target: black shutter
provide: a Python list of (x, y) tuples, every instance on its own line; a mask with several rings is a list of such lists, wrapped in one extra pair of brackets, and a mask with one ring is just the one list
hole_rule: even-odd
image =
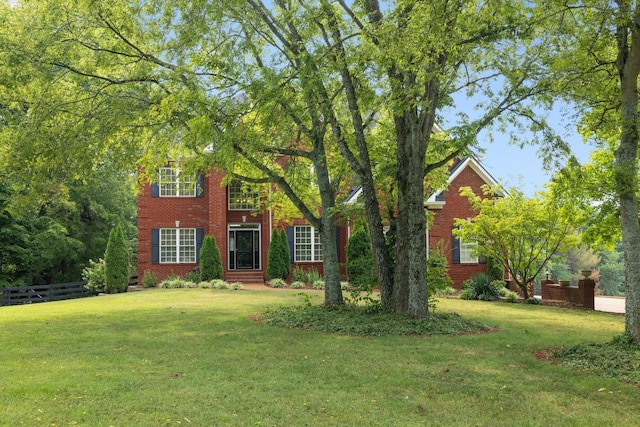
[(159, 239), (159, 229), (152, 229), (151, 232), (151, 254), (152, 252), (151, 260), (152, 264), (159, 264), (160, 252), (159, 248), (160, 244)]
[(151, 196), (155, 198), (158, 197), (159, 197), (159, 187), (158, 183), (152, 183), (151, 186)]
[(204, 197), (204, 175), (200, 173), (197, 177), (196, 186), (196, 197), (200, 198)]
[(457, 227), (453, 227), (452, 232), (452, 263), (455, 264), (460, 264), (460, 241), (458, 237), (453, 234), (453, 231), (457, 229)]
[(295, 251), (294, 238), (295, 240), (294, 233), (294, 227), (288, 226), (286, 228), (287, 242), (289, 247), (290, 257), (290, 263), (294, 263), (295, 259), (294, 258), (295, 254), (294, 249)]
[(196, 262), (199, 263), (200, 261), (200, 250), (201, 250), (204, 237), (204, 228), (197, 228), (196, 231)]

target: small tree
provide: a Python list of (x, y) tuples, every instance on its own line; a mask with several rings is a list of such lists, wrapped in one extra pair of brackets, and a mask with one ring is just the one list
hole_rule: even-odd
[(223, 271), (220, 253), (214, 236), (205, 236), (200, 251), (200, 281), (210, 281), (216, 279), (223, 279)]
[(285, 279), (289, 275), (284, 276), (286, 266), (283, 263), (283, 259), (282, 236), (277, 230), (273, 230), (269, 247), (268, 256), (268, 264), (266, 273), (269, 280), (274, 279)]
[(105, 286), (105, 293), (115, 293), (126, 292), (128, 288), (129, 274), (129, 255), (126, 241), (120, 225), (115, 228), (111, 230), (104, 258)]
[(358, 227), (350, 238), (346, 249), (347, 255), (347, 261), (346, 268), (350, 283), (357, 288), (368, 290), (372, 289), (377, 280), (374, 274), (374, 263), (369, 234), (364, 227)]
[(575, 212), (570, 204), (562, 204), (562, 198), (552, 192), (546, 193), (539, 193), (539, 197), (528, 199), (520, 192), (513, 189), (507, 197), (496, 198), (486, 197), (496, 193), (491, 187), (483, 186), (485, 197), (475, 195), (469, 187), (461, 188), (461, 194), (467, 196), (472, 206), (478, 213), (471, 223), (465, 219), (457, 219), (455, 223), (458, 228), (456, 234), (467, 241), (488, 242), (477, 246), (478, 253), (501, 261), (507, 268), (514, 281), (523, 293), (525, 299), (530, 298), (528, 285), (544, 270), (545, 266), (554, 255), (576, 245), (577, 241), (575, 230)]

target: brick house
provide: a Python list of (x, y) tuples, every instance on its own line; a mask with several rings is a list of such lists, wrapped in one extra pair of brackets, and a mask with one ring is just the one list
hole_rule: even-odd
[[(182, 276), (197, 268), (202, 240), (205, 235), (211, 235), (215, 237), (221, 256), (225, 280), (230, 281), (241, 281), (247, 283), (263, 283), (265, 278), (268, 249), (272, 230), (277, 227), (286, 228), (291, 254), (291, 262), (305, 269), (316, 268), (319, 273), (323, 274), (322, 249), (317, 232), (302, 219), (298, 219), (289, 224), (275, 224), (273, 211), (259, 212), (259, 194), (249, 194), (237, 181), (222, 187), (224, 174), (212, 169), (208, 175), (200, 175), (194, 185), (193, 179), (183, 178), (176, 167), (159, 168), (157, 182), (145, 185), (138, 197), (138, 274), (141, 279), (145, 271), (150, 270), (161, 280), (173, 274)], [(347, 228), (339, 228), (338, 232), (338, 242), (347, 242)], [(346, 262), (344, 243), (340, 246), (339, 263)]]
[[(220, 250), (225, 280), (248, 283), (263, 283), (265, 278), (268, 249), (272, 230), (277, 227), (286, 228), (292, 263), (306, 269), (315, 268), (322, 274), (322, 246), (316, 231), (301, 218), (289, 224), (276, 224), (272, 211), (260, 212), (258, 194), (249, 194), (237, 181), (222, 187), (223, 173), (212, 169), (209, 174), (190, 179), (181, 175), (176, 167), (159, 168), (157, 182), (145, 185), (138, 199), (138, 273), (141, 278), (146, 270), (154, 271), (160, 281), (173, 274), (182, 276), (198, 267), (200, 243), (205, 235), (213, 235)], [(449, 272), (456, 287), (477, 272), (486, 270), (486, 265), (470, 255), (473, 245), (457, 241), (452, 235), (453, 219), (473, 217), (473, 213), (467, 199), (458, 195), (458, 188), (469, 185), (477, 194), (481, 194), (480, 186), (497, 184), (474, 157), (456, 161), (451, 168), (448, 189), (434, 193), (425, 204), (425, 208), (434, 211), (434, 221), (427, 233), (429, 246), (447, 248), (447, 258), (450, 265)], [(345, 247), (351, 232), (349, 225), (338, 227), (339, 263), (346, 263)], [(355, 200), (360, 192), (354, 190), (346, 200)]]

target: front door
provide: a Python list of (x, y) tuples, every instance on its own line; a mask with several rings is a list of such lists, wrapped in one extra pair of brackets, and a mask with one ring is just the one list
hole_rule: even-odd
[(239, 270), (260, 269), (260, 239), (258, 226), (250, 226), (244, 225), (240, 227), (234, 227), (229, 229), (229, 268), (232, 270)]
[(254, 269), (254, 249), (253, 244), (254, 236), (253, 238), (254, 231), (236, 231), (236, 243), (237, 247), (236, 256), (236, 269)]

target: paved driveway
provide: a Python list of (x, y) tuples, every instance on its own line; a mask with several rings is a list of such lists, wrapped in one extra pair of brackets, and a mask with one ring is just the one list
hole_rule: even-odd
[(595, 310), (614, 313), (625, 313), (625, 299), (621, 297), (608, 297), (596, 296), (594, 302)]

